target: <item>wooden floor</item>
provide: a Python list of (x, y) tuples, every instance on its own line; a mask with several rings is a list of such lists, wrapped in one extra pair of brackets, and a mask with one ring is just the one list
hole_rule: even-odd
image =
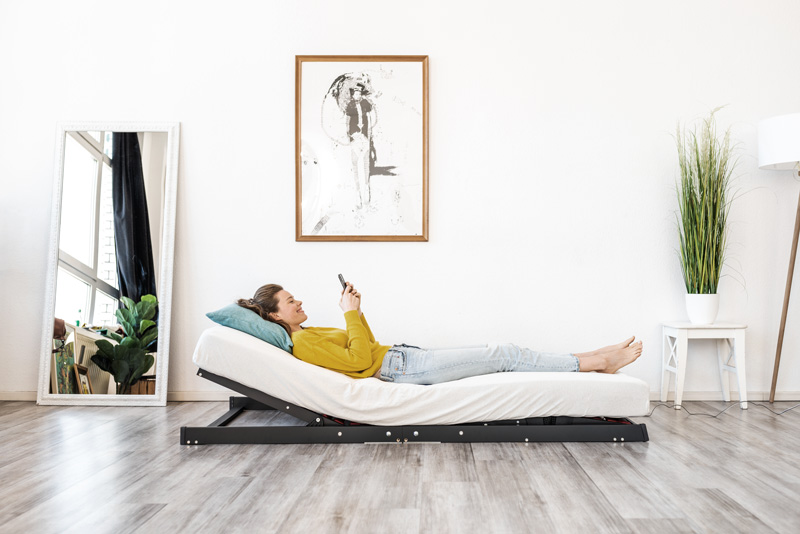
[[(600, 443), (180, 446), (179, 426), (205, 426), (227, 410), (226, 403), (171, 403), (166, 408), (45, 407), (26, 402), (0, 402), (0, 533), (223, 532), (227, 533), (296, 532), (437, 532), (629, 532), (800, 533), (800, 408), (777, 416), (754, 404), (745, 412), (734, 406), (718, 418), (690, 416), (685, 412), (658, 406), (651, 417), (634, 419), (648, 424), (649, 443)], [(684, 405), (691, 412), (717, 413), (727, 404), (690, 402)], [(796, 403), (775, 403), (772, 408), (778, 412)]]

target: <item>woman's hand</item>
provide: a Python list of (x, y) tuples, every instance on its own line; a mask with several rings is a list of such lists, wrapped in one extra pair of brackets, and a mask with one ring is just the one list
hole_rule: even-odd
[(346, 287), (342, 292), (342, 294), (339, 305), (344, 312), (351, 311), (358, 311), (359, 315), (361, 315), (361, 311), (360, 307), (361, 303), (361, 294), (357, 292), (351, 283), (347, 282)]

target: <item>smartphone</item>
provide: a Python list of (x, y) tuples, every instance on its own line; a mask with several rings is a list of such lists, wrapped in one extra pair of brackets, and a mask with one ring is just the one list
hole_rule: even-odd
[(342, 275), (343, 274), (339, 274), (338, 277), (341, 284), (344, 290), (346, 290), (347, 286), (345, 280)]

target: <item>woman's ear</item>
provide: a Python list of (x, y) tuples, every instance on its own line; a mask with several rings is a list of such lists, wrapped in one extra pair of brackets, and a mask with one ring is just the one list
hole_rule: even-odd
[(269, 312), (268, 315), (271, 319), (275, 320), (279, 320), (280, 318), (276, 312)]

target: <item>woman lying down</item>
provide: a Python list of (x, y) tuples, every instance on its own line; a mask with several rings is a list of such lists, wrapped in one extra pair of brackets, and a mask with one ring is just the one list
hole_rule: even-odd
[(642, 354), (642, 343), (630, 338), (620, 343), (585, 353), (565, 354), (545, 353), (509, 344), (492, 345), (484, 347), (449, 349), (427, 349), (402, 344), (387, 346), (377, 342), (361, 310), (361, 294), (348, 282), (342, 293), (339, 304), (344, 313), (346, 329), (301, 326), (307, 319), (300, 300), (296, 299), (279, 285), (269, 284), (259, 288), (252, 299), (239, 299), (238, 304), (257, 313), (264, 319), (282, 326), (290, 336), (294, 345), (293, 355), (300, 360), (357, 378), (375, 377), (387, 382), (427, 385), (498, 372), (590, 372), (613, 373), (636, 360)]

